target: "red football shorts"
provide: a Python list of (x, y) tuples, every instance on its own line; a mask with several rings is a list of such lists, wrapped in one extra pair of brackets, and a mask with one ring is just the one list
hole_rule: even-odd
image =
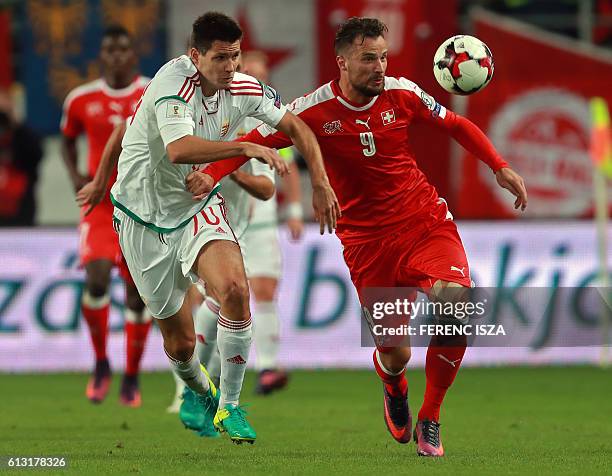
[(114, 229), (112, 221), (113, 213), (113, 206), (108, 197), (105, 197), (93, 210), (88, 216), (83, 215), (89, 206), (82, 207), (79, 228), (79, 254), (81, 267), (93, 261), (100, 260), (108, 260), (114, 263), (118, 267), (120, 274), (125, 281), (130, 283), (133, 282), (121, 251), (117, 234)]
[[(451, 219), (441, 219), (431, 223), (423, 222), (416, 226), (402, 227), (390, 233), (382, 239), (358, 244), (344, 244), (344, 259), (350, 271), (352, 281), (356, 288), (362, 302), (366, 302), (364, 291), (368, 288), (412, 287), (417, 288), (430, 288), (439, 280), (457, 283), (468, 288), (472, 286), (466, 254), (455, 224)], [(391, 348), (378, 346), (380, 352), (389, 352)], [(414, 299), (415, 295), (405, 297)]]
[(438, 280), (454, 282), (470, 288), (471, 282), (466, 254), (455, 224), (451, 219), (437, 221), (431, 228), (425, 224), (414, 227), (404, 227), (389, 233), (385, 238), (358, 244), (344, 244), (344, 259), (350, 271), (352, 281), (359, 294), (363, 288), (374, 287), (408, 287), (429, 288)]

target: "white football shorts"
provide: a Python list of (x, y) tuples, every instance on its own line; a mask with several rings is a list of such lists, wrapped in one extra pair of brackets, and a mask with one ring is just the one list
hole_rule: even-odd
[(137, 222), (115, 207), (114, 214), (115, 227), (118, 231), (120, 245), (132, 277), (144, 303), (155, 318), (164, 319), (176, 314), (181, 307), (188, 288), (199, 279), (192, 269), (200, 251), (205, 244), (214, 240), (225, 240), (237, 242), (233, 232), (226, 218), (222, 197), (216, 203), (207, 206), (184, 226), (168, 233), (159, 233)]

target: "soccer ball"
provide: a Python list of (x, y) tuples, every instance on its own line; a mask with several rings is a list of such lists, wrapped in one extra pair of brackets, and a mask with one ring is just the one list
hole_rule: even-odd
[(461, 95), (470, 95), (482, 89), (491, 81), (494, 70), (494, 64), (491, 52), (485, 43), (475, 37), (467, 35), (456, 35), (443, 42), (437, 50), (434, 56), (433, 68), (434, 76), (442, 88), (451, 93)]

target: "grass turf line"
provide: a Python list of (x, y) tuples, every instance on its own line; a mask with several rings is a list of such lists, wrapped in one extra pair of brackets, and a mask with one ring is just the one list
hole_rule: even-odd
[[(70, 467), (51, 473), (108, 474), (381, 474), (610, 474), (612, 470), (612, 372), (589, 367), (551, 368), (512, 368), (462, 369), (448, 395), (441, 417), (441, 433), (447, 456), (439, 460), (417, 458), (414, 444), (401, 445), (392, 440), (382, 420), (382, 388), (373, 371), (347, 371), (293, 372), (288, 390), (266, 397), (253, 397), (254, 373), (247, 376), (242, 401), (251, 403), (248, 416), (259, 436), (255, 445), (233, 446), (226, 437), (214, 440), (202, 439), (182, 428), (177, 416), (164, 413), (174, 391), (174, 381), (168, 372), (142, 375), (143, 407), (137, 410), (118, 405), (119, 376), (115, 376), (109, 397), (103, 404), (95, 406), (86, 401), (84, 390), (87, 377), (81, 374), (24, 375), (0, 374), (0, 456), (67, 456)], [(422, 400), (425, 379), (422, 371), (409, 370), (409, 399), (415, 419)], [(18, 474), (40, 473), (41, 469), (31, 471), (19, 469)]]

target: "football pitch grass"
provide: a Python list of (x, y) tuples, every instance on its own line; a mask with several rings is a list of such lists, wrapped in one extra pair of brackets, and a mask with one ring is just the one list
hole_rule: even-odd
[[(232, 445), (227, 438), (203, 439), (182, 427), (177, 416), (164, 412), (174, 392), (174, 381), (168, 372), (142, 375), (143, 407), (134, 410), (118, 404), (119, 377), (115, 376), (109, 397), (102, 405), (94, 406), (84, 398), (85, 374), (17, 375), (0, 374), (0, 456), (65, 456), (69, 461), (67, 469), (8, 470), (5, 465), (0, 472), (27, 473), (220, 475), (263, 474), (408, 474), (412, 475), (465, 474), (612, 474), (612, 371), (589, 367), (513, 368), (462, 369), (447, 398), (443, 411), (441, 431), (447, 457), (437, 460), (416, 457), (415, 444), (400, 445), (390, 438), (382, 418), (381, 386), (373, 371), (293, 371), (288, 389), (268, 397), (253, 397), (254, 374), (248, 373), (242, 400), (250, 402), (249, 417), (259, 436), (255, 445)], [(410, 405), (414, 415), (419, 411), (424, 387), (424, 373), (420, 370), (409, 370)]]

